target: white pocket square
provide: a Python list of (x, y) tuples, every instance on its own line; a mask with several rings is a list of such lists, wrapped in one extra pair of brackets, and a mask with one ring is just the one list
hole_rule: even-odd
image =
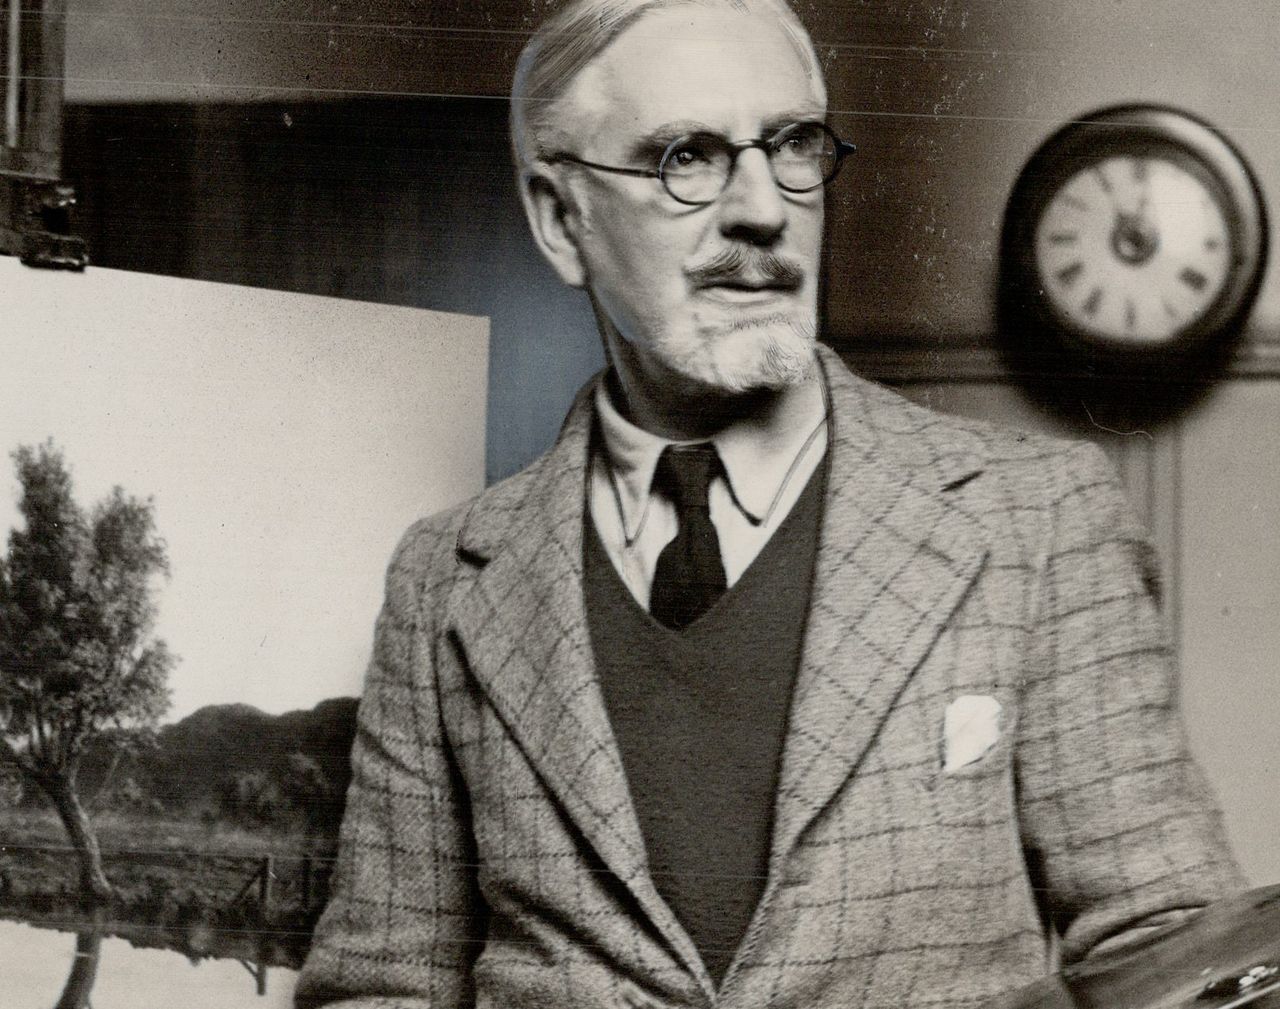
[(986, 695), (963, 695), (954, 699), (946, 709), (944, 723), (944, 773), (954, 771), (978, 760), (993, 747), (999, 738), (1001, 705), (994, 697)]

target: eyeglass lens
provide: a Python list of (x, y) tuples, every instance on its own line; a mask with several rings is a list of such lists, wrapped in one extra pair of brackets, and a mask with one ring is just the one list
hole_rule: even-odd
[[(733, 145), (721, 137), (711, 134), (696, 134), (676, 140), (666, 151), (658, 168), (663, 182), (673, 198), (686, 203), (706, 203), (716, 199), (727, 185), (737, 153)], [(800, 123), (786, 127), (768, 141), (765, 148), (773, 174), (780, 188), (793, 192), (803, 192), (818, 188), (834, 175), (838, 165), (836, 140), (830, 131), (819, 123)]]

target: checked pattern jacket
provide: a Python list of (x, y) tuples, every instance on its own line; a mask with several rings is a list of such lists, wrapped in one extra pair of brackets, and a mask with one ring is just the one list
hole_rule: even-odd
[[(368, 1009), (582, 1009), (716, 1007), (727, 1009), (967, 1009), (1045, 975), (1050, 932), (1066, 962), (1241, 888), (1215, 808), (1185, 748), (1157, 603), (1152, 555), (1098, 449), (933, 414), (851, 374), (830, 350), (818, 348), (831, 403), (827, 489), (810, 611), (785, 739), (765, 894), (718, 991), (684, 930), (656, 891), (593, 665), (582, 592), (582, 530), (592, 409), (588, 392), (579, 397), (554, 447), (528, 469), (463, 506), (414, 525), (394, 555), (363, 699), (335, 886), (298, 985), (297, 1006)], [(999, 713), (995, 741), (962, 767), (944, 763), (945, 712), (960, 697)]]

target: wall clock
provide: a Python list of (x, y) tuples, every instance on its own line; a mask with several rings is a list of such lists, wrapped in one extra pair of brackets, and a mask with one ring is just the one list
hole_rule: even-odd
[(1034, 153), (1017, 180), (1008, 202), (1002, 238), (1001, 275), (1002, 323), (1006, 339), (1073, 355), (1087, 366), (1149, 367), (1223, 350), (1235, 337), (1256, 295), (1266, 261), (1268, 233), (1264, 203), (1256, 179), (1241, 154), (1212, 126), (1176, 109), (1147, 105), (1127, 105), (1100, 110), (1058, 130)]

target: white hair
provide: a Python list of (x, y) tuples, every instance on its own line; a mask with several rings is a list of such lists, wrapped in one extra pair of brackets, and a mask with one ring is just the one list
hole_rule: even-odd
[(820, 88), (824, 76), (809, 35), (786, 0), (569, 0), (541, 25), (521, 52), (513, 79), (510, 119), (511, 137), (516, 166), (523, 171), (549, 152), (548, 136), (554, 129), (554, 105), (577, 76), (632, 24), (651, 11), (690, 5), (776, 16)]

